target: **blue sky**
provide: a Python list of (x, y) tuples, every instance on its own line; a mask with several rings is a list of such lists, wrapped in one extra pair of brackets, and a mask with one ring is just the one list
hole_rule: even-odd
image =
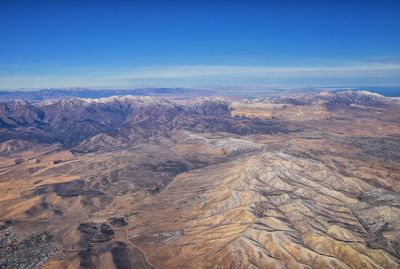
[(0, 0), (0, 89), (8, 89), (60, 87), (128, 88), (146, 86), (186, 87), (263, 85), (274, 87), (337, 86), (400, 86), (400, 1), (248, 1), (193, 1), (38, 1)]

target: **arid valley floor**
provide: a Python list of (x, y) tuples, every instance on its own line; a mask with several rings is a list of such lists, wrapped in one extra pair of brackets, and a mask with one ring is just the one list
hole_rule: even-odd
[(145, 96), (118, 96), (93, 99), (72, 97), (38, 100), (3, 100), (0, 104), (0, 268), (27, 268), (64, 269), (87, 268), (110, 269), (141, 268), (170, 269), (215, 268), (223, 269), (312, 268), (400, 268), (400, 100), (362, 91), (330, 91), (296, 96), (268, 98), (213, 97)]

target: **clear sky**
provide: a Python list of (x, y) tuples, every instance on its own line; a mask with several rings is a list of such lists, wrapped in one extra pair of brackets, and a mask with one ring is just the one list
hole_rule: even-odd
[(323, 1), (219, 1), (73, 1), (39, 1), (0, 0), (0, 89), (42, 88), (49, 87), (91, 87), (126, 88), (142, 86), (229, 86), (262, 85), (274, 87), (334, 86), (400, 86), (400, 1), (377, 0), (373, 1)]

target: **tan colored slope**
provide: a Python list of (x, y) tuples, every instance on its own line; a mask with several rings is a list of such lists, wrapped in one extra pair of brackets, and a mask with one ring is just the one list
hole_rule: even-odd
[[(241, 115), (259, 117), (279, 117), (298, 126), (295, 132), (262, 134), (251, 133), (244, 135), (223, 132), (201, 133), (207, 129), (183, 130), (179, 129), (134, 142), (101, 134), (95, 136), (68, 150), (35, 146), (31, 149), (18, 151), (14, 156), (0, 157), (0, 221), (12, 220), (10, 225), (20, 238), (48, 230), (64, 248), (64, 252), (48, 261), (44, 268), (130, 268), (183, 268), (399, 268), (400, 246), (400, 167), (396, 161), (400, 126), (397, 110), (382, 112), (380, 108), (328, 111), (319, 106), (261, 106), (251, 109), (248, 105)], [(97, 241), (78, 230), (81, 223), (95, 226), (94, 238), (102, 237), (99, 228), (116, 216), (125, 216), (129, 222), (128, 227), (113, 227), (114, 237)], [(70, 193), (59, 190), (69, 186)], [(16, 158), (22, 158), (22, 162), (15, 163)], [(73, 182), (85, 182), (81, 186)]]
[[(285, 153), (275, 151), (183, 174), (179, 176), (157, 197), (149, 203), (142, 205), (130, 226), (130, 240), (144, 249), (150, 260), (160, 268), (399, 268), (398, 259), (393, 256), (395, 250), (392, 245), (398, 238), (400, 231), (399, 221), (400, 209), (394, 206), (369, 204), (356, 198), (362, 193), (373, 192), (376, 188), (359, 178), (343, 176), (322, 162), (293, 156)], [(376, 235), (364, 221), (368, 219), (390, 224), (391, 231), (382, 235), (383, 239)], [(371, 238), (388, 243), (386, 250), (378, 247), (370, 242)]]

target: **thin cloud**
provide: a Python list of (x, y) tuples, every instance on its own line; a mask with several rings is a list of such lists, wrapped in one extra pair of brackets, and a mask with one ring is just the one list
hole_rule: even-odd
[(28, 88), (61, 87), (123, 87), (146, 86), (203, 86), (216, 84), (220, 85), (251, 84), (252, 80), (256, 84), (275, 84), (279, 83), (283, 85), (288, 81), (292, 85), (296, 85), (296, 81), (312, 86), (325, 80), (330, 82), (336, 78), (338, 85), (342, 81), (353, 81), (364, 86), (365, 82), (374, 83), (373, 79), (379, 82), (388, 77), (392, 82), (400, 84), (400, 64), (395, 62), (366, 62), (351, 64), (315, 66), (243, 66), (221, 65), (204, 65), (158, 66), (134, 68), (105, 69), (101, 71), (79, 70), (79, 74), (71, 75), (11, 75), (5, 72), (0, 78), (0, 88), (5, 89)]
[(151, 78), (177, 78), (203, 76), (260, 76), (264, 77), (273, 76), (310, 77), (340, 77), (365, 76), (385, 76), (400, 75), (400, 64), (383, 64), (379, 63), (377, 64), (361, 65), (357, 66), (323, 67), (276, 67), (254, 66), (209, 66), (205, 65), (201, 66), (181, 66), (159, 67), (151, 67), (138, 69), (121, 75), (124, 76), (140, 79)]

